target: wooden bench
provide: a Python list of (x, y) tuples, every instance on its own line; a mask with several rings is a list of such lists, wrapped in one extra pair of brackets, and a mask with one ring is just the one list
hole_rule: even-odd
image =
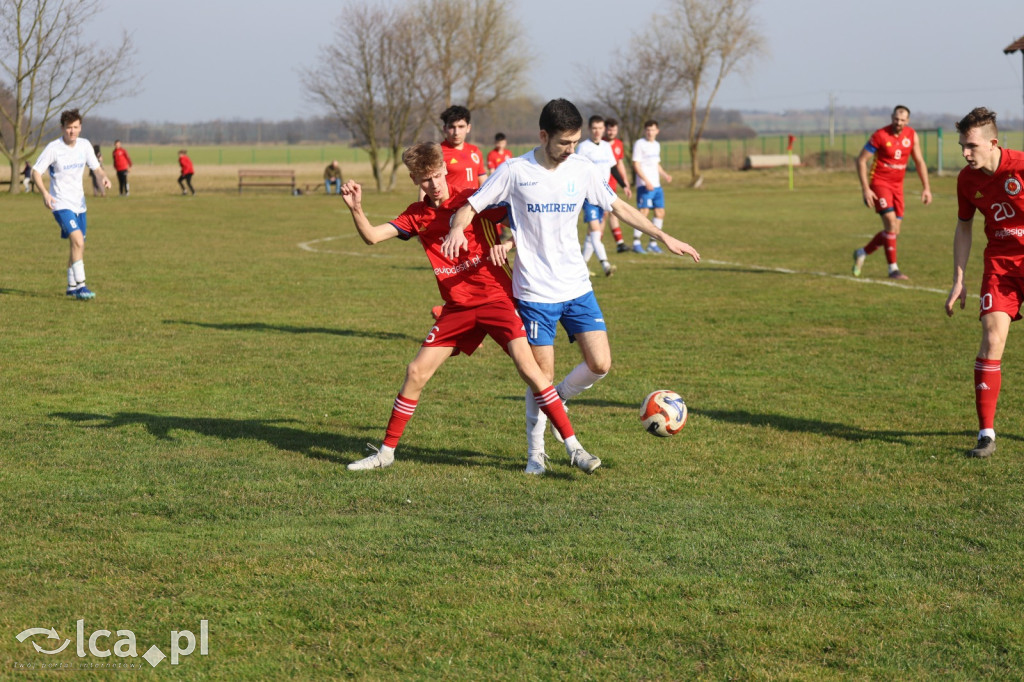
[(288, 187), (294, 195), (295, 189), (295, 170), (274, 170), (240, 169), (238, 173), (238, 192), (242, 192), (243, 187)]

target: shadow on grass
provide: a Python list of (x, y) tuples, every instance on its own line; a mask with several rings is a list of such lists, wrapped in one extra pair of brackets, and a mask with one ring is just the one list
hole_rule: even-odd
[[(153, 438), (174, 441), (173, 431), (188, 431), (204, 436), (227, 440), (237, 439), (262, 441), (280, 450), (299, 453), (311, 458), (343, 465), (366, 456), (367, 438), (309, 431), (289, 425), (299, 423), (292, 419), (270, 420), (191, 417), (182, 417), (130, 412), (122, 412), (111, 415), (71, 412), (50, 413), (50, 417), (81, 424), (86, 428), (111, 429), (142, 425)], [(397, 452), (398, 460), (410, 460), (455, 466), (486, 466), (507, 470), (519, 470), (525, 464), (509, 456), (482, 453), (465, 450), (430, 450), (402, 444)]]
[(326, 334), (330, 335), (359, 337), (383, 340), (422, 340), (400, 333), (345, 329), (336, 329), (320, 327), (304, 327), (289, 325), (274, 325), (256, 322), (248, 323), (209, 323), (179, 320), (163, 320), (163, 324), (172, 324), (192, 326), (229, 331), (277, 332), (295, 334)]
[[(976, 437), (976, 432), (967, 430), (953, 431), (937, 431), (873, 430), (865, 429), (840, 423), (815, 420), (783, 415), (754, 413), (747, 411), (702, 410), (690, 408), (690, 413), (717, 421), (752, 426), (765, 426), (782, 431), (817, 434), (857, 442), (870, 440), (911, 445), (911, 438), (942, 436), (963, 436), (970, 439)], [(1022, 440), (1019, 436), (1007, 435), (1009, 439)]]

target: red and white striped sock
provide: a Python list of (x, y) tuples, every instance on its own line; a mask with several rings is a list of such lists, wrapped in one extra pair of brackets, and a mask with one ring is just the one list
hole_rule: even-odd
[(575, 435), (570, 421), (565, 411), (564, 406), (558, 394), (553, 385), (539, 392), (533, 394), (540, 408), (543, 412), (554, 425), (564, 440)]
[(399, 394), (396, 398), (387, 426), (383, 445), (387, 447), (394, 448), (398, 443), (402, 435), (407, 424), (413, 415), (417, 405), (418, 401), (406, 398)]

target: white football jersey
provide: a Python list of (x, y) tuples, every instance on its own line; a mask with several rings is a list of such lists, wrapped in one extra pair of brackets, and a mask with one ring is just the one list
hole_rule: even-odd
[(602, 140), (597, 143), (588, 138), (580, 143), (577, 147), (576, 153), (586, 158), (596, 165), (600, 173), (607, 177), (610, 175), (611, 170), (617, 163), (614, 153), (610, 144), (606, 141)]
[[(649, 141), (645, 138), (641, 138), (634, 143), (631, 157), (633, 162), (639, 162), (640, 168), (649, 181), (648, 189), (653, 189), (661, 186), (660, 175), (658, 170), (660, 165), (660, 143), (656, 141)], [(637, 175), (637, 186), (642, 187), (646, 185)]]
[(73, 147), (69, 146), (60, 138), (52, 141), (45, 147), (33, 167), (39, 173), (50, 178), (50, 193), (54, 198), (54, 210), (70, 210), (77, 214), (84, 213), (86, 209), (83, 175), (86, 167), (96, 169), (100, 167), (92, 145), (87, 139), (79, 137)]
[(616, 197), (594, 163), (575, 153), (551, 171), (538, 164), (533, 150), (522, 156), (511, 159), (502, 164), (470, 198), (469, 202), (478, 213), (496, 205), (506, 206), (511, 227), (515, 236), (516, 253), (513, 271), (513, 294), (518, 299), (531, 302), (560, 303), (577, 298), (592, 290), (588, 270), (580, 249), (577, 221), (584, 200), (609, 212)]

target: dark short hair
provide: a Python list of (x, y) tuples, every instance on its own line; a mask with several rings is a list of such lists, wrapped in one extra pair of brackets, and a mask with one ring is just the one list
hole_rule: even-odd
[(593, 126), (594, 123), (606, 123), (604, 117), (597, 115), (592, 115), (588, 120), (588, 127)]
[(76, 109), (66, 110), (61, 113), (60, 120), (60, 124), (62, 128), (76, 121), (82, 121), (82, 116), (77, 108)]
[(970, 112), (962, 119), (956, 123), (956, 128), (959, 133), (966, 135), (970, 130), (991, 125), (998, 134), (998, 129), (996, 123), (996, 113), (991, 111), (984, 107), (977, 107)]
[(619, 124), (618, 120), (614, 118), (606, 118), (605, 121), (607, 127), (617, 127)]
[(911, 115), (911, 111), (907, 106), (903, 105), (896, 105), (893, 110), (892, 114), (895, 115), (898, 111), (902, 110), (906, 112), (908, 117)]
[(650, 119), (644, 122), (644, 128), (650, 127), (652, 126), (656, 127), (660, 127), (657, 121), (653, 119)]
[(565, 99), (560, 98), (549, 101), (542, 110), (539, 121), (540, 129), (544, 131), (549, 135), (554, 135), (564, 132), (573, 132), (582, 130), (583, 117), (573, 103)]
[(451, 125), (463, 119), (468, 125), (471, 121), (471, 113), (467, 107), (459, 105), (453, 105), (444, 110), (440, 115), (440, 119), (446, 127)]
[(500, 132), (495, 134), (494, 139), (495, 142), (498, 142), (507, 140), (507, 138), (505, 134)]

